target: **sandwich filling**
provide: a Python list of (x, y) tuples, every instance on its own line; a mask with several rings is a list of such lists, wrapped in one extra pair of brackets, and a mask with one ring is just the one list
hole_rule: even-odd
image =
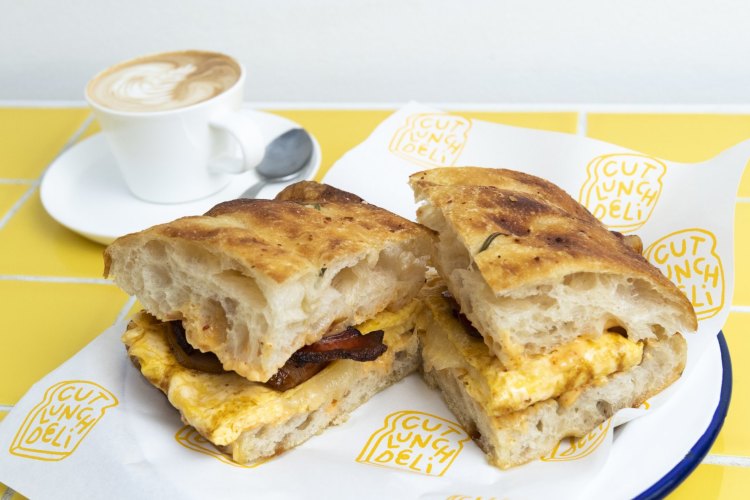
[(211, 373), (186, 367), (178, 361), (169, 343), (170, 325), (142, 312), (135, 316), (122, 338), (131, 357), (147, 380), (164, 392), (172, 405), (179, 410), (185, 422), (191, 425), (208, 440), (219, 446), (230, 445), (245, 431), (273, 425), (336, 403), (346, 397), (352, 382), (366, 373), (389, 374), (395, 361), (403, 352), (413, 350), (416, 341), (413, 331), (419, 306), (419, 300), (414, 300), (395, 312), (383, 311), (368, 321), (356, 326), (357, 330), (366, 332), (383, 331), (382, 342), (388, 348), (372, 361), (360, 362), (349, 359), (340, 359), (329, 362), (314, 376), (290, 389), (279, 391), (263, 383), (250, 381), (234, 372)]
[(429, 330), (429, 334), (422, 337), (425, 370), (456, 369), (467, 391), (490, 415), (499, 416), (524, 409), (538, 402), (563, 396), (564, 403), (569, 404), (573, 402), (575, 394), (583, 387), (605, 383), (608, 376), (631, 368), (641, 363), (643, 355), (643, 343), (633, 341), (617, 332), (608, 331), (596, 336), (580, 336), (545, 354), (526, 356), (525, 361), (513, 368), (506, 367), (491, 351), (481, 338), (472, 334), (470, 325), (452, 310), (450, 300), (443, 296), (444, 287), (430, 289), (426, 301), (426, 321), (430, 321), (431, 325), (419, 324), (419, 330)]
[[(383, 330), (375, 330), (364, 335), (354, 327), (349, 327), (342, 331), (328, 336), (295, 352), (279, 370), (265, 383), (270, 387), (280, 390), (288, 390), (309, 379), (325, 367), (329, 362), (339, 359), (350, 359), (362, 362), (374, 360), (387, 350), (387, 346), (383, 343)], [(186, 338), (186, 333), (181, 321), (169, 321), (169, 327), (166, 331), (166, 337), (173, 354), (181, 365), (188, 368), (210, 373), (221, 373), (226, 371), (217, 356), (211, 352), (202, 352), (191, 345)]]

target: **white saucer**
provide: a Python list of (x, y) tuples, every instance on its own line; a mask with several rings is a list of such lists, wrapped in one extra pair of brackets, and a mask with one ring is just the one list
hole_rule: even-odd
[[(51, 164), (41, 181), (40, 192), (42, 204), (51, 217), (64, 226), (96, 242), (107, 244), (122, 235), (144, 229), (153, 225), (170, 221), (182, 216), (203, 214), (218, 203), (236, 198), (259, 179), (254, 170), (232, 177), (230, 184), (220, 191), (206, 198), (181, 204), (159, 204), (147, 202), (134, 197), (127, 189), (102, 134), (97, 134), (70, 148)], [(256, 120), (267, 143), (289, 129), (299, 127), (295, 122), (273, 114), (249, 110), (242, 110)], [(306, 179), (313, 179), (321, 161), (321, 151), (318, 143), (313, 136), (313, 152), (306, 169)], [(258, 198), (271, 198), (290, 183), (268, 184), (259, 194)]]

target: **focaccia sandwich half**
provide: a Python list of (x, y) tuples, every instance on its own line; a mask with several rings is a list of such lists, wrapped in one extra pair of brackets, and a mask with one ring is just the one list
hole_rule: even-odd
[(130, 295), (135, 295), (147, 311), (162, 321), (181, 320), (188, 342), (200, 351), (215, 353), (225, 370), (233, 370), (249, 380), (264, 382), (274, 375), (297, 350), (336, 332), (369, 319), (386, 308), (394, 310), (408, 304), (423, 284), (426, 264), (433, 239), (429, 230), (351, 195), (326, 185), (311, 182), (295, 184), (281, 192), (275, 200), (241, 199), (219, 204), (203, 216), (186, 217), (119, 238), (105, 250), (105, 274)]
[(425, 281), (426, 264), (434, 236), (429, 230), (365, 202), (351, 194), (311, 181), (288, 186), (275, 200), (237, 200), (217, 205), (204, 216), (184, 218), (117, 239), (105, 252), (106, 271), (125, 291), (136, 295), (146, 309), (133, 318), (123, 336), (129, 355), (146, 379), (163, 391), (186, 423), (242, 464), (280, 453), (346, 419), (349, 413), (377, 393), (417, 369), (419, 362), (418, 341), (414, 328), (421, 302), (415, 297)]
[(171, 405), (179, 411), (183, 422), (192, 426), (205, 438), (240, 464), (250, 464), (262, 459), (275, 456), (300, 444), (331, 426), (345, 422), (351, 412), (379, 392), (417, 370), (420, 362), (417, 336), (414, 330), (417, 315), (422, 303), (415, 299), (396, 311), (384, 310), (356, 327), (363, 332), (382, 331), (382, 344), (387, 348), (373, 360), (339, 359), (325, 363), (323, 367), (312, 367), (316, 373), (293, 386), (281, 389), (257, 382), (252, 382), (232, 371), (204, 371), (203, 367), (183, 362), (184, 353), (174, 346), (170, 323), (160, 321), (143, 311), (133, 318), (123, 336), (130, 357), (148, 381), (165, 393)]
[(413, 174), (409, 179), (417, 200), (424, 203), (418, 208), (418, 220), (440, 234), (433, 261), (448, 288), (461, 306), (461, 310), (484, 335), (492, 352), (504, 363), (512, 366), (525, 355), (545, 353), (582, 335), (598, 336), (610, 328), (621, 327), (632, 340), (658, 339), (679, 332), (692, 332), (698, 328), (692, 305), (682, 292), (633, 248), (634, 238), (612, 232), (560, 188), (543, 179), (519, 172), (501, 169), (464, 167), (460, 168), (439, 168)]
[(639, 240), (608, 231), (598, 220), (555, 185), (535, 177), (510, 170), (467, 168), (438, 169), (414, 174), (410, 179), (417, 198), (425, 203), (418, 209), (418, 220), (440, 233), (433, 260), (440, 277), (434, 277), (424, 291), (427, 307), (419, 323), (425, 380), (440, 388), (448, 405), (486, 453), (490, 462), (505, 469), (546, 455), (563, 437), (584, 435), (621, 408), (637, 406), (675, 381), (685, 368), (686, 342), (681, 334), (696, 330), (697, 321), (691, 305), (678, 289), (638, 253)]
[(678, 334), (659, 340), (631, 341), (618, 333), (608, 332), (596, 338), (580, 337), (545, 354), (530, 355), (515, 368), (508, 367), (495, 357), (481, 336), (459, 312), (441, 279), (436, 278), (423, 290), (425, 307), (417, 323), (421, 346), (423, 376), (428, 384), (439, 389), (448, 407), (485, 454), (490, 463), (503, 469), (523, 464), (547, 455), (563, 438), (585, 436), (621, 408), (637, 407), (678, 379), (684, 368), (687, 350), (685, 339)]

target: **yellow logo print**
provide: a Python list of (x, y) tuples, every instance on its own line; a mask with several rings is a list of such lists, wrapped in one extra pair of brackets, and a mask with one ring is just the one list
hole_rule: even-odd
[(191, 450), (211, 456), (222, 462), (236, 467), (247, 468), (255, 468), (268, 460), (260, 460), (250, 465), (246, 465), (240, 464), (234, 461), (226, 454), (217, 449), (213, 444), (198, 433), (192, 426), (187, 425), (179, 429), (175, 436), (175, 440), (182, 446)]
[(644, 225), (651, 215), (662, 191), (662, 179), (666, 171), (666, 165), (657, 159), (645, 155), (629, 154), (612, 154), (597, 157), (587, 165), (587, 179), (580, 191), (579, 201), (596, 217), (611, 229), (623, 232), (633, 231)]
[(595, 428), (591, 432), (584, 436), (579, 438), (566, 438), (560, 441), (549, 454), (541, 458), (542, 461), (549, 462), (577, 460), (588, 456), (595, 451), (604, 440), (613, 420), (610, 418)]
[(57, 461), (65, 459), (72, 454), (83, 440), (104, 415), (107, 409), (117, 406), (118, 400), (112, 393), (94, 382), (77, 380), (61, 382), (47, 389), (42, 400), (29, 412), (14, 438), (9, 450), (11, 454), (27, 458), (48, 461)]
[(412, 411), (400, 411), (387, 416), (381, 429), (377, 430), (368, 440), (356, 461), (372, 465), (394, 468), (434, 476), (443, 476), (463, 449), (463, 443), (469, 440), (469, 436), (458, 424), (427, 413)]
[(436, 113), (429, 113), (425, 114), (416, 114), (408, 116), (405, 124), (394, 135), (389, 146), (390, 151), (408, 160), (427, 166), (451, 166), (455, 164), (463, 149), (468, 137), (468, 133), (471, 127), (471, 121), (463, 117)]
[(716, 236), (709, 231), (698, 228), (691, 228), (672, 233), (656, 241), (647, 248), (644, 254), (647, 259), (657, 267), (682, 290), (691, 302), (700, 321), (716, 315), (722, 308), (724, 304), (725, 283), (722, 262), (716, 250)]

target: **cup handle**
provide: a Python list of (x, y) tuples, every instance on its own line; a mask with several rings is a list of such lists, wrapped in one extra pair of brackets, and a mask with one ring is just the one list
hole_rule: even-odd
[(234, 159), (222, 159), (212, 162), (209, 168), (214, 171), (223, 172), (233, 174), (239, 174), (254, 169), (261, 161), (265, 153), (263, 146), (263, 139), (258, 127), (251, 118), (238, 112), (233, 112), (214, 118), (210, 121), (210, 126), (226, 132), (231, 135), (241, 148), (242, 154), (241, 162)]

